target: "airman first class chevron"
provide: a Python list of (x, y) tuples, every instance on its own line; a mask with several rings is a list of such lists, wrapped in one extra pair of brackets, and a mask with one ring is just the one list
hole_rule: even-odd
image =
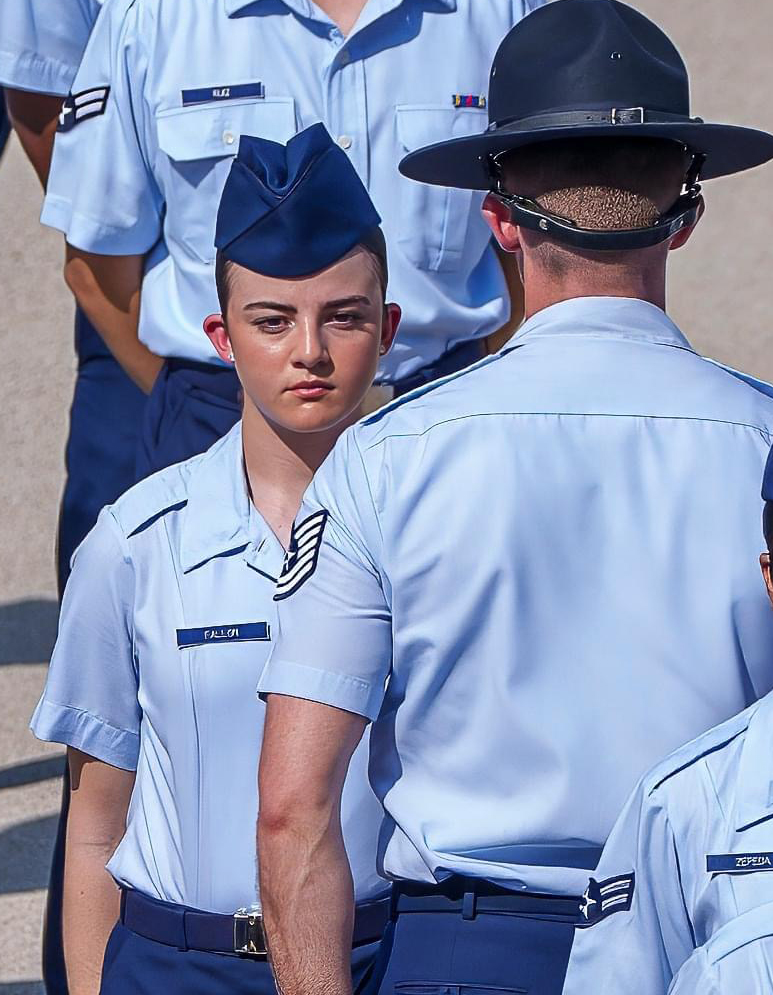
[(110, 86), (102, 86), (68, 95), (64, 102), (59, 116), (57, 130), (59, 132), (66, 132), (71, 130), (77, 125), (87, 120), (104, 114), (107, 106), (110, 90)]
[(595, 925), (616, 912), (628, 911), (631, 907), (634, 893), (635, 879), (635, 873), (631, 873), (598, 881), (592, 878), (583, 896), (580, 907), (580, 917), (577, 923), (578, 928), (585, 928)]

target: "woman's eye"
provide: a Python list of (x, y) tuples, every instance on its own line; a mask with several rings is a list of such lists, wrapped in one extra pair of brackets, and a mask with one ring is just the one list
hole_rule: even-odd
[(287, 323), (285, 318), (279, 317), (271, 317), (261, 319), (256, 323), (261, 330), (271, 333), (275, 333), (283, 331), (285, 328)]

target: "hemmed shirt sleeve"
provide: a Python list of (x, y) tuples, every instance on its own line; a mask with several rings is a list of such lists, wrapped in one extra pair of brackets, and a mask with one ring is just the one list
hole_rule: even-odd
[(125, 541), (109, 509), (104, 509), (94, 528), (75, 553), (63, 600), (58, 635), (44, 691), (30, 724), (33, 733), (42, 740), (62, 743), (119, 768), (133, 771), (137, 766), (141, 712), (138, 697), (138, 679), (133, 650), (134, 574)]
[(391, 608), (385, 589), (388, 583), (380, 566), (380, 530), (363, 461), (353, 431), (343, 436), (307, 491), (293, 531), (294, 539), (275, 593), (278, 609), (278, 628), (272, 652), (257, 687), (261, 697), (274, 693), (320, 702), (375, 720), (379, 713), (392, 660)]
[[(649, 794), (643, 780), (633, 792), (607, 841), (599, 864), (583, 900), (581, 926), (576, 930), (563, 995), (616, 995), (623, 992), (634, 992), (638, 995), (666, 995), (673, 975), (690, 955), (694, 947), (692, 930), (681, 885), (677, 846), (666, 809), (655, 793)], [(630, 900), (616, 905), (615, 901), (621, 893), (620, 879), (630, 879)]]
[(10, 88), (64, 97), (69, 91), (99, 9), (97, 0), (17, 0), (4, 0), (0, 5), (0, 83)]
[(141, 14), (129, 0), (116, 0), (105, 6), (94, 27), (72, 88), (72, 96), (65, 102), (54, 146), (52, 164), (41, 222), (63, 232), (71, 245), (84, 251), (109, 255), (145, 254), (157, 243), (162, 231), (162, 198), (143, 152), (145, 106), (141, 96), (146, 67), (139, 36), (141, 30), (151, 31), (153, 25), (136, 23)]

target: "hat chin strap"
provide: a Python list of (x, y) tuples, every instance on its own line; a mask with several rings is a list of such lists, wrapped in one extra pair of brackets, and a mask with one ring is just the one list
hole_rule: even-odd
[(681, 195), (670, 209), (661, 215), (655, 225), (633, 229), (590, 229), (581, 227), (571, 220), (549, 212), (534, 200), (504, 191), (498, 176), (491, 193), (510, 209), (512, 221), (520, 226), (539, 232), (572, 247), (591, 250), (612, 251), (639, 249), (658, 245), (696, 222), (702, 202), (701, 189), (698, 180), (706, 156), (696, 154), (685, 179), (686, 192)]

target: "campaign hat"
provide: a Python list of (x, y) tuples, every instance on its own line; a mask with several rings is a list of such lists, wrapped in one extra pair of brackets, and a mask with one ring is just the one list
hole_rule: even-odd
[(680, 54), (666, 34), (646, 16), (618, 0), (555, 0), (529, 14), (510, 30), (496, 53), (491, 71), (488, 98), (489, 127), (481, 134), (436, 143), (410, 153), (400, 164), (400, 172), (412, 179), (445, 186), (485, 190), (492, 189), (492, 159), (508, 150), (558, 139), (604, 137), (667, 139), (681, 144), (700, 160), (700, 179), (709, 179), (749, 169), (773, 158), (773, 135), (761, 130), (722, 123), (709, 123), (691, 115), (688, 73)]

